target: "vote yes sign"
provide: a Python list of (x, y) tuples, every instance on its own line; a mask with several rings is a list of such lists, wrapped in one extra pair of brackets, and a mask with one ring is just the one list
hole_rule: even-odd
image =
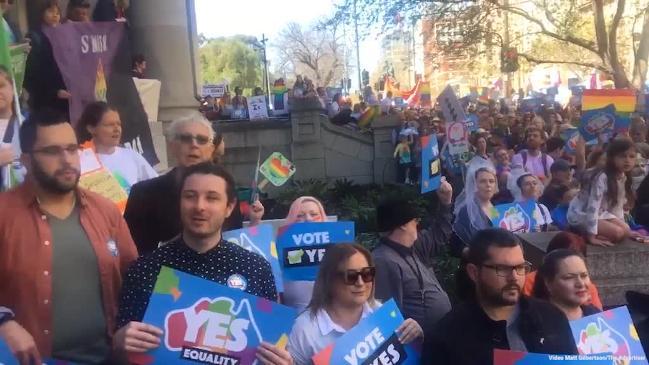
[(324, 349), (312, 358), (314, 365), (407, 365), (420, 363), (420, 353), (414, 346), (401, 344), (395, 331), (400, 326), (404, 320), (395, 302), (391, 299), (379, 308), (371, 315), (363, 320), (334, 343)]
[(135, 364), (197, 364), (248, 365), (256, 364), (256, 351), (263, 340), (283, 348), (296, 316), (295, 310), (220, 284), (194, 276), (162, 265), (142, 322), (162, 328), (164, 333), (159, 348), (145, 354), (131, 354), (128, 359)]
[(316, 279), (319, 266), (329, 245), (344, 242), (354, 242), (355, 232), (353, 222), (323, 222), (319, 223), (297, 223), (282, 227), (278, 230), (277, 245), (284, 280), (295, 281), (301, 280), (312, 281)]

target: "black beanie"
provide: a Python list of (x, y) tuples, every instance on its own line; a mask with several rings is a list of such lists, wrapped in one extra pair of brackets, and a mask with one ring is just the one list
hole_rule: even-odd
[(390, 232), (416, 218), (419, 216), (418, 212), (414, 204), (405, 200), (388, 200), (379, 204), (376, 211), (378, 231), (381, 232)]

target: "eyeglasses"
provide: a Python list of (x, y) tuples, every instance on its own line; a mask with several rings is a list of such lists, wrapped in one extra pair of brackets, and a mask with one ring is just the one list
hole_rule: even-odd
[(513, 271), (519, 276), (523, 276), (531, 272), (532, 264), (528, 262), (515, 266), (483, 264), (480, 266), (495, 270), (497, 276), (502, 277), (508, 277)]
[(41, 154), (49, 157), (53, 157), (62, 156), (66, 152), (69, 154), (77, 154), (80, 148), (80, 146), (76, 144), (72, 144), (65, 146), (47, 146), (36, 150), (32, 150), (32, 154)]
[(355, 285), (358, 281), (359, 276), (364, 283), (368, 283), (373, 282), (376, 274), (376, 270), (375, 267), (366, 267), (359, 270), (349, 270), (343, 271), (338, 273), (341, 278), (346, 285)]
[(177, 136), (176, 137), (177, 140), (184, 144), (192, 144), (195, 140), (198, 145), (202, 146), (206, 145), (212, 141), (212, 140), (209, 136), (199, 135), (195, 136), (190, 134), (182, 134)]

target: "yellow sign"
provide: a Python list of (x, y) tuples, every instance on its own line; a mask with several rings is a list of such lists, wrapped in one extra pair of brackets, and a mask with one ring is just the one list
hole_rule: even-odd
[(128, 196), (125, 190), (120, 185), (117, 179), (108, 171), (102, 168), (103, 169), (98, 170), (82, 175), (79, 182), (79, 186), (86, 189), (101, 195), (106, 198), (114, 202), (118, 207), (122, 213), (124, 212)]

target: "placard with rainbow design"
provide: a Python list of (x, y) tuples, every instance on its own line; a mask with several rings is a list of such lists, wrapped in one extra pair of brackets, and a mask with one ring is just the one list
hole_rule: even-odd
[(272, 184), (278, 187), (284, 185), (296, 171), (296, 168), (294, 164), (280, 153), (278, 152), (274, 152), (267, 158), (259, 168), (259, 172)]

